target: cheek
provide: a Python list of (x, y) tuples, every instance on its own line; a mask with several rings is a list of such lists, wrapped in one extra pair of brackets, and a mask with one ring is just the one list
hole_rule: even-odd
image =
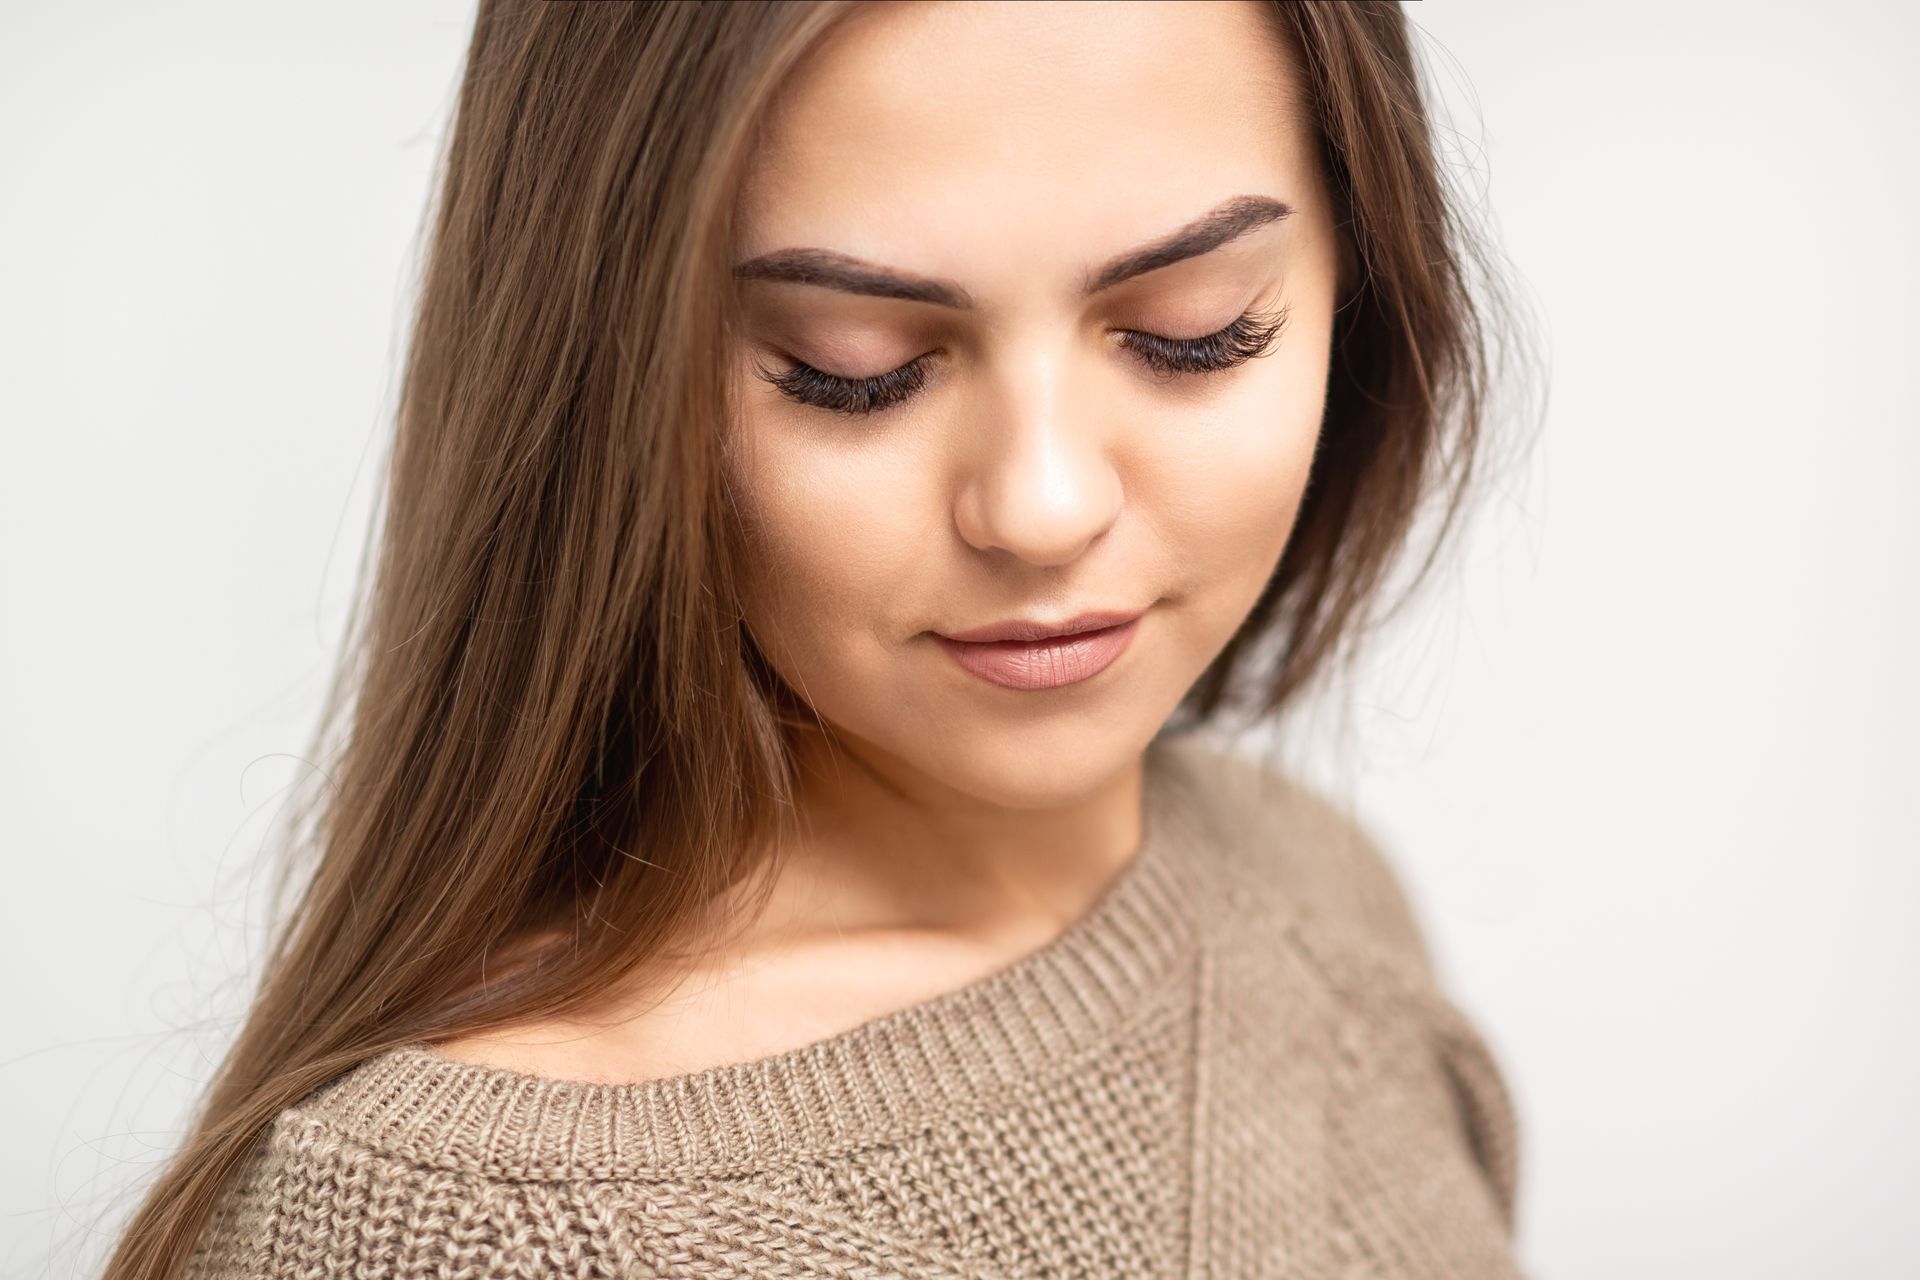
[(1276, 566), (1297, 515), (1319, 432), (1324, 402), (1326, 370), (1324, 347), (1310, 334), (1306, 338), (1246, 366), (1231, 392), (1180, 418), (1179, 447), (1162, 452), (1154, 465), (1154, 495), (1148, 512), (1189, 582), (1236, 625)]
[(807, 665), (822, 659), (859, 665), (864, 651), (897, 639), (891, 632), (914, 624), (892, 612), (908, 600), (934, 533), (922, 525), (933, 504), (918, 492), (930, 469), (900, 448), (878, 440), (866, 447), (850, 446), (845, 435), (873, 429), (854, 422), (806, 421), (775, 411), (744, 421), (730, 468), (745, 536), (746, 607), (750, 629), (776, 663), (776, 644)]

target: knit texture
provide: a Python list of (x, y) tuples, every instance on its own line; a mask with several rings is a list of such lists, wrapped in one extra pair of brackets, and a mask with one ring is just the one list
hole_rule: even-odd
[(190, 1273), (197, 1280), (413, 1277), (832, 1277), (836, 1280), (1195, 1277), (1523, 1277), (1514, 1255), (1518, 1117), (1490, 1048), (1438, 985), (1425, 940), (1396, 875), (1375, 842), (1323, 796), (1202, 738), (1161, 736), (1147, 749), (1142, 847), (1092, 907), (1055, 940), (981, 980), (788, 1052), (674, 1077), (614, 1085), (552, 1079), (453, 1060), (418, 1042), (376, 1056), (284, 1112), (266, 1132), (201, 1239)]

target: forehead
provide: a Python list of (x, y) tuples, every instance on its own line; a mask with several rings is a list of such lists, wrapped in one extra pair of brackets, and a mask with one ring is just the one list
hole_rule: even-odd
[(1180, 224), (1229, 195), (1264, 191), (1310, 214), (1320, 198), (1314, 136), (1301, 108), (1298, 73), (1280, 36), (1255, 3), (887, 3), (865, 8), (815, 49), (782, 87), (764, 119), (738, 210), (740, 258), (802, 243), (953, 275), (991, 287), (996, 263), (1011, 274), (1036, 264), (1089, 261)]

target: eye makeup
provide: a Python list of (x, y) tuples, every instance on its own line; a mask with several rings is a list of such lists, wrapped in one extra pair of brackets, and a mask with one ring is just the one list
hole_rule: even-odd
[(871, 414), (903, 402), (919, 391), (927, 378), (927, 356), (921, 356), (895, 369), (874, 377), (851, 379), (825, 373), (799, 361), (782, 373), (760, 367), (755, 372), (789, 399), (810, 407), (856, 416)]
[[(1273, 350), (1287, 323), (1290, 307), (1284, 305), (1272, 313), (1249, 310), (1217, 332), (1193, 339), (1175, 339), (1138, 331), (1124, 331), (1119, 342), (1162, 380), (1226, 371)], [(900, 405), (922, 390), (928, 375), (928, 355), (923, 355), (897, 368), (873, 377), (852, 379), (830, 374), (798, 361), (782, 372), (756, 365), (756, 373), (786, 397), (803, 405), (849, 416), (865, 416)]]
[(1273, 313), (1247, 311), (1218, 332), (1195, 339), (1171, 339), (1131, 330), (1122, 335), (1122, 344), (1134, 351), (1149, 368), (1164, 375), (1216, 372), (1229, 369), (1271, 351), (1287, 323), (1290, 307), (1284, 305)]

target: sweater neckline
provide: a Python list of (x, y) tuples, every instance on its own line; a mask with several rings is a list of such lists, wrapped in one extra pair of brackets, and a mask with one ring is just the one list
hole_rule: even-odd
[(515, 1181), (720, 1176), (893, 1140), (939, 1117), (986, 1106), (1016, 1087), (1075, 1069), (1120, 1030), (1180, 968), (1196, 943), (1207, 844), (1193, 761), (1165, 734), (1150, 741), (1143, 762), (1141, 842), (1134, 854), (1087, 909), (1055, 938), (980, 979), (787, 1051), (673, 1076), (617, 1083), (564, 1079), (454, 1060), (423, 1041), (405, 1043), (370, 1059), (310, 1096), (297, 1110), (348, 1138), (420, 1164)]

